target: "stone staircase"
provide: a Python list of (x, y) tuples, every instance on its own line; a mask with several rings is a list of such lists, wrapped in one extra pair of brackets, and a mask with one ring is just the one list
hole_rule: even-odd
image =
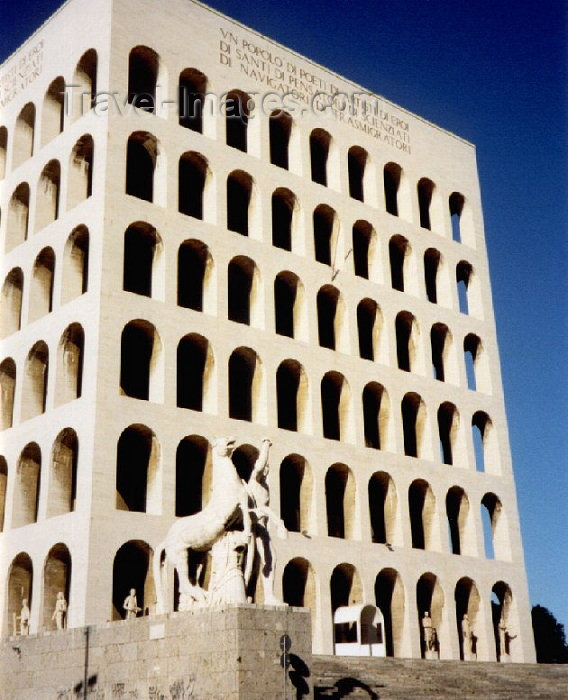
[(459, 698), (463, 700), (482, 698), (493, 698), (501, 700), (521, 700), (525, 698), (560, 698), (568, 700), (568, 665), (504, 664), (481, 662), (431, 661), (408, 659), (320, 656), (313, 655), (311, 671), (315, 699), (337, 699), (341, 698), (413, 700), (417, 698)]

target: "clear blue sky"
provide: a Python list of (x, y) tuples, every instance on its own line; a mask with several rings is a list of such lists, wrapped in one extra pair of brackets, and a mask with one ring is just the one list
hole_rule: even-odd
[[(476, 144), (511, 443), (532, 604), (544, 604), (568, 627), (568, 383), (568, 281), (567, 56), (567, 4), (562, 0), (363, 0), (245, 0), (210, 0), (213, 7), (352, 80)], [(57, 0), (0, 0), (0, 61), (8, 55), (61, 3)]]

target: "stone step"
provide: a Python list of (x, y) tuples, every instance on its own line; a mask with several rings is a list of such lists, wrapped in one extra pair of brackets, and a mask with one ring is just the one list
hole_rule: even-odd
[(514, 700), (528, 698), (568, 698), (568, 665), (506, 664), (482, 662), (432, 661), (409, 659), (321, 656), (312, 656), (312, 674), (315, 698), (374, 698), (404, 700), (419, 698), (459, 698), (465, 700), (480, 698), (492, 698), (503, 700)]

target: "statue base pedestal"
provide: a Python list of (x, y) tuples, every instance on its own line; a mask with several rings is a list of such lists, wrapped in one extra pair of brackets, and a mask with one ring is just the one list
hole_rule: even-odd
[[(238, 604), (212, 610), (206, 609), (115, 622), (88, 628), (79, 628), (22, 637), (13, 637), (0, 644), (0, 674), (3, 696), (16, 699), (35, 698), (75, 697), (73, 689), (88, 679), (89, 696), (155, 698), (220, 698), (231, 700), (267, 697), (311, 697), (311, 623), (309, 609)], [(287, 671), (281, 664), (283, 635), (289, 636), (290, 645)], [(19, 650), (17, 658), (14, 649), (16, 644)]]

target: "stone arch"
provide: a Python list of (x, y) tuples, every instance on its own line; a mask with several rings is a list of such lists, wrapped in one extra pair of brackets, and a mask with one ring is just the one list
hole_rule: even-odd
[(47, 163), (42, 172), (38, 181), (36, 197), (35, 222), (35, 231), (37, 232), (59, 218), (60, 212), (60, 198), (61, 168), (58, 160), (53, 159)]
[(265, 416), (266, 410), (262, 361), (255, 351), (247, 347), (239, 347), (232, 352), (228, 364), (229, 380), (228, 384), (229, 394), (229, 418), (257, 422)]
[[(139, 45), (130, 50), (128, 66), (128, 102), (138, 108), (153, 114), (157, 113), (156, 94), (156, 88), (163, 69), (158, 54), (152, 49), (146, 46)], [(164, 79), (159, 81), (164, 87)]]
[(485, 544), (485, 552), (486, 558), (493, 558), (507, 561), (511, 561), (512, 555), (508, 529), (508, 524), (506, 512), (500, 499), (495, 493), (486, 492), (481, 501), (482, 518)]
[(0, 533), (4, 532), (5, 517), (7, 492), (8, 472), (8, 466), (4, 456), (0, 456)]
[(206, 158), (200, 153), (189, 151), (182, 154), (179, 160), (178, 171), (178, 209), (180, 213), (202, 220), (213, 221), (213, 216), (215, 205), (213, 173)]
[(348, 382), (342, 374), (331, 370), (325, 374), (321, 381), (322, 432), (325, 438), (350, 442), (354, 441), (353, 413), (352, 409), (351, 392)]
[(8, 205), (8, 209), (5, 244), (5, 253), (9, 252), (28, 238), (30, 190), (28, 182), (21, 182), (15, 189), (11, 197)]
[[(521, 642), (515, 643), (514, 638), (511, 634), (512, 631), (520, 629), (516, 602), (509, 584), (501, 580), (496, 582), (492, 588), (491, 601), (492, 618), (495, 642), (495, 658), (501, 662), (521, 660), (521, 653), (517, 650)], [(502, 619), (505, 629), (500, 631), (499, 624)]]
[(473, 316), (482, 320), (483, 318), (480, 283), (472, 264), (462, 259), (456, 266), (456, 279), (459, 309), (460, 313)]
[(154, 325), (144, 320), (138, 319), (128, 323), (123, 329), (121, 337), (121, 353), (120, 390), (122, 395), (144, 400), (159, 401), (163, 392), (162, 361), (162, 344), (161, 339)]
[(481, 340), (477, 335), (470, 333), (464, 337), (463, 347), (466, 370), (466, 375), (469, 389), (481, 391), (490, 394), (492, 389), (489, 362), (487, 353)]
[(84, 355), (84, 332), (82, 326), (78, 323), (72, 323), (66, 328), (61, 337), (58, 347), (57, 367), (55, 389), (54, 402), (56, 406), (81, 397), (82, 391), (82, 386)]
[(341, 292), (334, 285), (326, 284), (319, 289), (316, 300), (317, 306), (318, 330), (318, 338), (320, 347), (346, 352), (348, 351), (348, 323), (346, 306)]
[(313, 502), (313, 477), (311, 467), (305, 458), (297, 454), (290, 454), (282, 460), (280, 467), (280, 515), (287, 529), (293, 532), (312, 533), (315, 528)]
[(420, 344), (420, 330), (416, 319), (413, 314), (407, 311), (402, 311), (397, 314), (395, 321), (395, 327), (398, 368), (407, 372), (417, 372), (420, 368), (421, 363)]
[(385, 344), (382, 334), (383, 330), (383, 318), (381, 310), (376, 301), (370, 298), (364, 298), (357, 304), (357, 324), (359, 348), (359, 356), (363, 359), (367, 359), (373, 361), (385, 361), (385, 352), (384, 348)]
[(336, 463), (327, 470), (325, 478), (325, 486), (327, 521), (327, 536), (348, 539), (354, 539), (357, 535), (356, 508), (356, 487), (355, 480), (352, 470), (344, 464)]
[(306, 559), (302, 557), (295, 557), (288, 562), (284, 568), (282, 578), (283, 601), (289, 605), (297, 607), (308, 607), (311, 611), (313, 624), (315, 627), (315, 621), (318, 614), (318, 601), (316, 583), (316, 574), (310, 562)]
[(33, 603), (32, 597), (34, 592), (33, 581), (33, 565), (30, 556), (25, 552), (20, 552), (13, 559), (8, 570), (7, 584), (6, 588), (7, 592), (6, 598), (7, 604), (6, 615), (4, 627), (4, 635), (9, 636), (19, 634), (20, 627), (15, 620), (20, 613), (22, 605), (22, 600), (26, 598), (31, 611)]
[[(457, 582), (454, 595), (455, 601), (457, 630), (460, 658), (462, 660), (472, 660), (485, 657), (486, 640), (480, 595), (475, 581), (468, 577), (462, 577)], [(470, 640), (465, 640), (462, 631), (463, 615), (467, 615), (472, 636)], [(468, 649), (468, 641), (472, 648)]]
[(47, 345), (42, 341), (37, 341), (29, 352), (25, 364), (22, 395), (21, 416), (21, 420), (27, 420), (43, 413), (46, 408), (49, 360), (49, 351)]
[(449, 197), (449, 212), (451, 221), (452, 239), (457, 242), (462, 242), (472, 247), (475, 247), (475, 232), (473, 222), (473, 217), (471, 207), (466, 199), (461, 193), (453, 192)]
[(389, 567), (381, 570), (375, 579), (375, 600), (384, 617), (386, 654), (390, 656), (400, 657), (405, 655), (405, 605), (405, 592), (404, 585), (399, 573), (394, 569)]
[(388, 473), (382, 471), (373, 473), (368, 483), (368, 497), (372, 542), (386, 544), (400, 543), (400, 516), (398, 508), (398, 497), (396, 487), (392, 478)]
[(348, 151), (348, 173), (349, 193), (352, 198), (366, 203), (375, 204), (376, 197), (375, 195), (374, 170), (368, 152), (360, 146), (352, 146)]
[(61, 303), (64, 304), (78, 297), (86, 292), (88, 287), (89, 238), (89, 232), (86, 226), (80, 224), (71, 233), (66, 242), (63, 255), (63, 274), (61, 296)]
[(470, 505), (468, 497), (463, 488), (456, 486), (452, 486), (448, 491), (446, 495), (446, 510), (448, 525), (448, 531), (450, 550), (453, 554), (476, 555), (475, 535), (470, 510)]
[(130, 225), (126, 230), (124, 236), (123, 279), (123, 290), (148, 297), (163, 298), (164, 266), (163, 243), (161, 238), (154, 227), (144, 222), (137, 222)]
[(411, 483), (408, 493), (409, 510), (412, 540), (412, 548), (419, 549), (440, 551), (438, 513), (436, 499), (432, 489), (428, 482), (422, 479), (416, 479)]
[(420, 396), (414, 392), (409, 392), (404, 397), (401, 404), (402, 423), (404, 443), (404, 451), (405, 455), (413, 457), (425, 457), (428, 450), (427, 441), (427, 416), (426, 405)]
[(41, 464), (42, 460), (41, 451), (36, 442), (27, 443), (20, 454), (17, 465), (12, 517), (12, 527), (15, 528), (37, 522), (40, 491)]
[(73, 121), (81, 117), (93, 107), (96, 101), (97, 89), (97, 79), (98, 57), (95, 49), (91, 48), (84, 53), (79, 60), (76, 66), (73, 77), (73, 84), (76, 86), (73, 94), (79, 96), (79, 104), (76, 99), (72, 107)]
[(274, 282), (274, 301), (275, 333), (301, 340), (307, 340), (308, 332), (308, 324), (304, 286), (301, 280), (295, 273), (288, 271), (281, 271), (276, 276)]
[(35, 259), (33, 267), (30, 291), (28, 318), (29, 322), (34, 321), (53, 311), (53, 291), (56, 259), (52, 247), (46, 247), (39, 252)]
[(376, 382), (370, 382), (364, 386), (362, 395), (363, 415), (363, 422), (365, 445), (375, 449), (385, 449), (388, 443), (390, 404), (388, 393), (382, 385)]
[(178, 344), (177, 353), (177, 406), (198, 411), (214, 412), (216, 403), (215, 365), (213, 353), (210, 343), (203, 335), (192, 333), (183, 337)]
[(15, 169), (28, 158), (32, 156), (34, 149), (34, 136), (36, 116), (36, 110), (33, 102), (28, 102), (21, 109), (16, 120), (14, 135), (12, 157), (12, 168)]
[(444, 402), (438, 407), (437, 418), (439, 438), (439, 456), (443, 464), (450, 465), (458, 463), (459, 448), (458, 447), (460, 422), (459, 412), (455, 405), (449, 402)]
[(277, 418), (278, 427), (289, 430), (303, 432), (310, 432), (311, 424), (309, 412), (309, 388), (307, 375), (302, 365), (296, 360), (287, 359), (280, 363), (276, 375)]
[(203, 117), (205, 97), (208, 83), (207, 78), (202, 72), (195, 68), (186, 68), (180, 73), (178, 86), (179, 94), (179, 122), (180, 126), (187, 128), (198, 133), (203, 133)]
[(216, 305), (215, 270), (213, 258), (207, 245), (198, 239), (191, 239), (183, 242), (178, 249), (177, 304), (182, 307), (205, 312), (214, 313)]
[(257, 327), (263, 327), (263, 294), (261, 274), (254, 260), (246, 256), (240, 255), (231, 259), (228, 266), (227, 285), (228, 318), (233, 321)]
[(230, 173), (227, 178), (227, 228), (231, 231), (238, 233), (244, 236), (249, 236), (250, 233), (259, 233), (253, 230), (252, 224), (256, 224), (256, 219), (258, 217), (254, 182), (252, 176), (241, 170), (235, 170)]
[(319, 262), (333, 267), (335, 263), (338, 252), (339, 240), (339, 221), (336, 212), (330, 207), (324, 204), (320, 204), (314, 209), (313, 216), (313, 230), (315, 259)]
[(440, 649), (447, 640), (447, 633), (444, 616), (445, 597), (442, 587), (437, 576), (430, 572), (422, 574), (417, 583), (416, 592), (417, 613), (420, 636), (421, 657), (425, 659), (426, 651), (422, 621), (425, 612), (429, 612), (432, 622), (432, 626), (436, 633), (438, 641), (438, 650), (444, 657), (448, 658), (449, 654), (449, 649)]
[(41, 624), (43, 630), (56, 629), (56, 623), (51, 619), (54, 611), (58, 593), (62, 592), (69, 606), (71, 602), (70, 599), (72, 566), (71, 555), (66, 545), (62, 543), (58, 543), (49, 550), (44, 563), (43, 574), (43, 594)]
[(286, 188), (278, 187), (272, 194), (271, 203), (272, 225), (272, 245), (287, 251), (297, 250), (299, 247), (299, 242), (297, 239), (298, 215), (299, 207), (297, 199), (293, 192)]
[(441, 201), (436, 186), (430, 179), (423, 177), (417, 182), (417, 191), (419, 210), (420, 226), (425, 229), (443, 232), (444, 226)]
[(176, 517), (188, 516), (198, 512), (208, 503), (211, 494), (212, 478), (212, 457), (211, 446), (206, 438), (198, 435), (191, 435), (183, 438), (178, 445), (176, 452), (176, 488), (175, 513)]
[(389, 162), (384, 166), (383, 173), (383, 177), (385, 204), (386, 210), (389, 214), (403, 218), (410, 221), (411, 219), (410, 188), (408, 178), (399, 164), (393, 162)]
[(12, 427), (14, 420), (14, 403), (17, 375), (15, 361), (11, 358), (5, 358), (0, 365), (0, 430), (5, 430)]
[(47, 517), (52, 517), (74, 511), (77, 494), (77, 473), (79, 450), (79, 444), (76, 432), (71, 428), (64, 428), (57, 436), (52, 446), (47, 505)]
[(373, 281), (379, 281), (377, 253), (377, 237), (375, 229), (368, 221), (359, 220), (354, 223), (352, 230), (353, 262), (355, 275), (365, 279), (369, 279)]
[(254, 102), (248, 94), (239, 90), (232, 90), (227, 93), (225, 104), (226, 144), (243, 152), (247, 152), (248, 148), (248, 130), (250, 113), (254, 107)]
[(121, 546), (114, 557), (113, 566), (113, 582), (111, 608), (111, 617), (112, 621), (123, 619), (125, 615), (123, 607), (124, 601), (133, 587), (136, 591), (137, 603), (142, 610), (140, 615), (144, 616), (154, 611), (156, 600), (155, 585), (151, 574), (152, 570), (153, 550), (146, 542), (139, 540), (130, 540)]
[(146, 426), (139, 424), (133, 424), (122, 431), (117, 444), (116, 471), (116, 509), (121, 510), (161, 514), (161, 447), (153, 431)]
[(5, 177), (6, 169), (7, 156), (8, 138), (8, 132), (5, 126), (1, 126), (0, 129), (0, 180)]
[(289, 169), (290, 153), (290, 144), (294, 123), (292, 118), (288, 112), (282, 110), (278, 110), (272, 112), (269, 116), (269, 138), (270, 162), (284, 169)]
[(21, 317), (22, 301), (24, 278), (21, 268), (15, 266), (6, 276), (2, 288), (0, 306), (0, 329), (1, 337), (6, 337), (21, 329)]
[(492, 421), (488, 414), (483, 411), (477, 411), (472, 417), (472, 432), (474, 447), (474, 452), (476, 467), (476, 471), (497, 474), (501, 474), (501, 466), (499, 448), (496, 430)]
[(129, 195), (151, 202), (163, 203), (163, 188), (158, 176), (161, 172), (165, 170), (164, 155), (155, 136), (145, 131), (136, 131), (130, 135), (127, 142), (125, 192)]
[(330, 584), (332, 615), (338, 607), (342, 606), (363, 604), (363, 588), (358, 571), (355, 566), (348, 563), (341, 563), (334, 568), (330, 580)]
[(433, 377), (439, 381), (449, 381), (455, 384), (458, 384), (458, 371), (455, 353), (453, 349), (453, 338), (451, 332), (445, 324), (441, 323), (436, 323), (431, 326), (430, 337), (432, 368)]
[(93, 181), (94, 142), (91, 134), (85, 134), (77, 140), (72, 150), (70, 158), (67, 182), (67, 209), (71, 209), (92, 195)]

